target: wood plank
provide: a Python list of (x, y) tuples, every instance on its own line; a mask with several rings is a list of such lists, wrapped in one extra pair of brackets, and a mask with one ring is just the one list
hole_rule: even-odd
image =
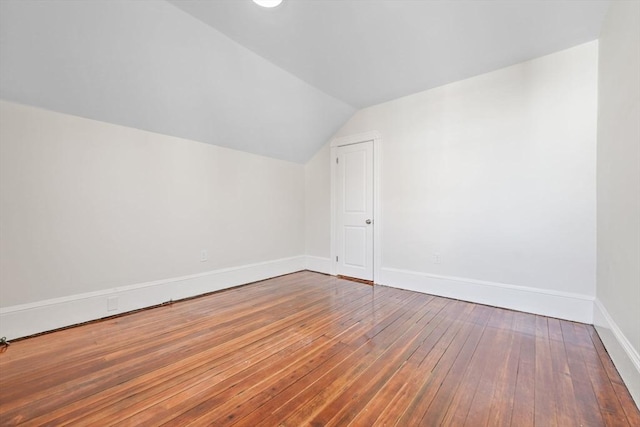
[[(359, 320), (357, 329), (353, 329), (354, 334), (350, 333), (341, 338), (341, 342), (350, 343), (345, 349), (321, 365), (317, 366), (309, 373), (291, 381), (285, 381), (284, 378), (276, 383), (276, 390), (271, 399), (264, 404), (252, 410), (242, 421), (242, 425), (256, 425), (264, 420), (308, 388), (312, 388), (327, 372), (331, 372), (334, 368), (346, 365), (345, 361), (355, 350), (353, 343), (367, 331), (372, 327), (372, 323)], [(384, 304), (383, 306), (377, 307), (372, 307), (372, 311), (382, 320), (386, 315), (385, 311), (393, 307), (392, 313), (396, 316), (401, 312), (391, 304)], [(440, 304), (440, 301), (431, 302), (431, 304)], [(241, 418), (237, 416), (237, 420)]]
[[(214, 396), (223, 389), (218, 383), (230, 382), (241, 380), (246, 376), (251, 374), (252, 370), (256, 368), (264, 370), (270, 365), (264, 365), (262, 359), (250, 362), (246, 362), (234, 365), (233, 369), (226, 372), (216, 372), (214, 377), (206, 375), (200, 376), (187, 384), (173, 387), (162, 396), (156, 396), (136, 395), (136, 405), (130, 407), (128, 413), (135, 413), (126, 421), (132, 424), (138, 424), (142, 422), (160, 422), (164, 416), (174, 417), (178, 416), (184, 411), (188, 411), (194, 399), (182, 402), (181, 394), (186, 390), (201, 397), (206, 400), (204, 396)], [(172, 410), (163, 414), (157, 413), (150, 417), (155, 410), (152, 406), (161, 404), (165, 406), (171, 406)], [(122, 414), (116, 413), (109, 416), (110, 422), (120, 421)], [(264, 331), (255, 331), (255, 335), (261, 335)], [(298, 342), (300, 337), (293, 336)], [(283, 341), (282, 346), (287, 342)]]
[(548, 320), (550, 319), (540, 316), (536, 316), (535, 364), (535, 425), (554, 426), (558, 425), (556, 404), (558, 396), (557, 397), (556, 388), (553, 376), (553, 370), (550, 345), (549, 341)]
[[(279, 289), (271, 289), (263, 283), (256, 283), (247, 287), (232, 288), (225, 291), (225, 301), (205, 298), (187, 300), (188, 304), (184, 304), (180, 301), (150, 310), (135, 312), (131, 314), (83, 326), (92, 326), (79, 335), (73, 328), (55, 332), (55, 340), (45, 339), (28, 339), (24, 341), (15, 341), (21, 343), (19, 352), (8, 353), (6, 357), (0, 359), (0, 367), (4, 363), (12, 362), (13, 367), (20, 367), (19, 362), (33, 370), (35, 363), (50, 361), (41, 357), (42, 352), (49, 353), (53, 351), (65, 351), (67, 355), (71, 356), (73, 351), (80, 351), (86, 358), (86, 346), (97, 342), (105, 344), (110, 349), (114, 349), (114, 337), (120, 338), (117, 343), (124, 347), (131, 343), (123, 340), (128, 338), (134, 342), (141, 337), (130, 336), (120, 337), (121, 331), (131, 328), (141, 328), (145, 325), (150, 325), (149, 331), (158, 333), (158, 325), (169, 326), (168, 320), (189, 320), (189, 317), (196, 319), (200, 316), (199, 310), (206, 310), (221, 313), (224, 309), (231, 310), (237, 305), (244, 303), (250, 305), (273, 302), (273, 295), (283, 291)], [(282, 285), (287, 286), (296, 282), (296, 277), (281, 276)], [(19, 369), (12, 374), (20, 375)], [(7, 372), (9, 379), (12, 372)], [(299, 280), (305, 280), (302, 275)]]
[[(92, 387), (102, 387), (106, 384), (118, 384), (127, 381), (131, 377), (143, 374), (151, 369), (156, 370), (161, 368), (174, 359), (176, 354), (187, 354), (180, 348), (184, 346), (185, 340), (189, 340), (189, 353), (197, 352), (207, 349), (211, 346), (211, 334), (203, 333), (203, 329), (196, 329), (198, 332), (186, 337), (180, 334), (174, 334), (175, 339), (168, 345), (165, 339), (159, 345), (156, 341), (141, 350), (133, 352), (136, 347), (122, 354), (122, 350), (114, 351), (109, 361), (101, 360), (100, 368), (84, 378), (82, 382), (76, 382), (70, 390), (66, 383), (31, 394), (27, 402), (39, 398), (43, 401), (38, 407), (39, 411), (43, 413), (48, 411), (51, 406), (70, 401), (77, 395), (89, 392)], [(298, 312), (294, 315), (288, 316), (280, 314), (274, 315), (267, 314), (266, 320), (259, 316), (253, 316), (259, 321), (247, 325), (242, 322), (238, 322), (238, 330), (234, 330), (232, 326), (227, 327), (216, 321), (218, 332), (213, 338), (217, 341), (218, 349), (224, 349), (228, 339), (234, 349), (239, 340), (262, 335), (295, 322), (307, 314), (304, 309), (316, 307), (318, 303), (310, 302), (305, 299), (306, 305), (299, 306), (290, 310)], [(113, 375), (112, 369), (125, 361), (128, 365), (127, 376), (119, 375)], [(263, 324), (267, 326), (259, 332), (253, 331)], [(247, 329), (248, 333), (236, 336), (237, 332)], [(149, 363), (149, 355), (153, 355), (153, 364)], [(37, 416), (37, 413), (31, 413), (30, 416)], [(56, 375), (63, 375), (58, 371)], [(76, 376), (79, 371), (73, 372)], [(7, 410), (9, 417), (11, 412)]]
[(414, 324), (376, 360), (348, 387), (341, 392), (338, 396), (313, 417), (310, 424), (321, 425), (346, 425), (357, 415), (373, 396), (405, 363), (434, 331), (438, 323), (435, 318), (441, 313), (442, 308), (427, 312)]
[(585, 346), (589, 347), (593, 345), (585, 327), (578, 332), (571, 322), (561, 322), (561, 326), (563, 331), (563, 337), (574, 337), (569, 341), (565, 341), (565, 348), (571, 379), (575, 393), (575, 403), (577, 407), (577, 419), (578, 423), (584, 425), (604, 425), (604, 420), (601, 414), (596, 396), (582, 355), (581, 348)]
[[(451, 363), (457, 356), (459, 349), (466, 341), (471, 321), (465, 324), (465, 320), (475, 307), (463, 302), (459, 307), (459, 313), (448, 312), (445, 319), (445, 329), (440, 338), (431, 348), (421, 364), (423, 374), (412, 376), (401, 392), (402, 396), (405, 400), (404, 411), (394, 414), (390, 410), (380, 420), (387, 418), (396, 420), (399, 425), (415, 425), (419, 423), (431, 402), (439, 385), (446, 376), (451, 367)], [(460, 330), (464, 331), (459, 334)]]
[[(557, 420), (560, 425), (569, 425), (575, 422), (578, 417), (574, 390), (565, 349), (565, 338), (561, 328), (561, 323), (558, 319), (548, 318), (548, 325), (550, 338), (549, 341), (553, 371), (554, 383), (557, 394), (556, 404), (557, 412)], [(571, 337), (566, 337), (570, 339), (567, 343), (572, 342)]]
[(270, 426), (277, 419), (279, 424), (295, 426), (300, 425), (320, 410), (328, 400), (334, 398), (363, 372), (369, 364), (376, 360), (397, 338), (400, 332), (416, 319), (419, 312), (411, 309), (407, 310), (399, 310), (399, 316), (392, 321), (377, 325), (372, 329), (371, 333), (367, 333), (350, 343), (354, 350), (341, 366), (336, 367), (318, 379), (314, 386), (307, 388), (259, 423), (258, 426)]
[(517, 377), (523, 335), (516, 332), (515, 324), (518, 318), (517, 313), (509, 312), (511, 316), (512, 322), (509, 326), (507, 332), (509, 339), (508, 344), (508, 348), (504, 349), (504, 360), (501, 367), (499, 365), (494, 387), (488, 419), (494, 426), (507, 426), (511, 425), (515, 400)]
[[(171, 420), (172, 423), (183, 424), (189, 422), (196, 425), (221, 425), (236, 422), (237, 418), (235, 412), (243, 406), (243, 402), (250, 401), (255, 404), (263, 402), (266, 397), (263, 393), (270, 387), (270, 381), (276, 381), (278, 377), (287, 376), (288, 371), (301, 363), (306, 363), (309, 358), (319, 363), (331, 358), (327, 355), (316, 358), (316, 353), (326, 348), (317, 345), (313, 350), (300, 355), (294, 360), (283, 360), (278, 364), (271, 366), (266, 369), (264, 365), (260, 366), (260, 370), (264, 372), (258, 380), (248, 377), (246, 385), (239, 384), (238, 391), (223, 390), (213, 398), (210, 392), (210, 398), (198, 405), (189, 409)], [(331, 338), (325, 334), (321, 335), (328, 339), (326, 347), (329, 355), (333, 356), (339, 350), (347, 346), (344, 342), (351, 342), (362, 335), (366, 326), (357, 321), (346, 331)], [(212, 422), (218, 413), (223, 414)]]
[[(624, 384), (607, 353), (601, 341), (594, 328), (592, 326), (589, 330), (592, 339), (593, 347), (581, 347), (582, 353), (596, 395), (605, 426), (626, 425), (639, 425), (637, 424), (632, 424), (631, 420), (638, 420), (640, 416), (638, 412), (638, 408), (630, 405), (623, 407), (622, 403), (628, 403), (630, 399), (621, 398), (618, 394), (619, 389), (623, 395), (628, 393)], [(624, 389), (626, 393), (622, 392)]]
[(383, 286), (370, 286), (309, 272), (300, 272), (136, 313), (15, 342), (0, 357), (0, 425), (218, 425), (222, 426), (295, 425), (351, 426), (376, 425), (546, 425), (640, 426), (640, 413), (592, 326), (431, 296)]
[[(210, 421), (206, 414), (201, 414), (195, 425), (208, 425)], [(225, 420), (221, 418), (213, 421), (213, 424), (218, 425), (225, 425)], [(227, 398), (223, 406), (233, 407), (234, 403), (229, 401)], [(235, 413), (232, 413), (232, 419), (235, 419), (236, 417)], [(339, 342), (341, 344), (345, 342), (342, 338)], [(222, 408), (218, 407), (217, 410)], [(178, 419), (175, 420), (179, 421)], [(237, 410), (237, 404), (236, 407)], [(424, 300), (427, 301), (429, 300)]]
[(369, 425), (380, 424), (384, 425), (395, 424), (411, 401), (405, 397), (412, 395), (408, 390), (409, 385), (417, 388), (419, 384), (410, 382), (412, 378), (423, 378), (429, 375), (438, 358), (437, 345), (443, 337), (449, 328), (449, 317), (445, 314), (439, 314), (434, 319), (432, 326), (433, 330), (421, 344), (419, 348), (411, 355), (403, 365), (375, 395), (359, 413), (355, 416), (350, 425)]
[[(485, 306), (475, 306), (473, 316), (468, 319), (463, 326), (463, 329), (470, 328), (470, 332), (464, 344), (460, 350), (453, 363), (439, 387), (422, 419), (421, 424), (441, 425), (452, 403), (452, 397), (459, 393), (466, 393), (466, 390), (461, 389), (461, 385), (464, 384), (463, 379), (468, 371), (469, 364), (475, 353), (481, 340), (493, 310)], [(463, 332), (459, 332), (455, 340), (458, 340)], [(454, 348), (450, 346), (447, 350)]]
[[(510, 310), (499, 310), (490, 320), (487, 326), (493, 334), (491, 352), (486, 355), (483, 372), (479, 381), (465, 421), (465, 425), (488, 425), (490, 420), (490, 413), (495, 399), (507, 400), (512, 398), (511, 392), (507, 395), (501, 395), (508, 387), (500, 385), (501, 376), (504, 381), (503, 370), (508, 366), (508, 361), (512, 357), (511, 353), (519, 347), (513, 343), (512, 327), (514, 315)], [(509, 419), (511, 414), (511, 406), (505, 409), (509, 411)], [(507, 414), (498, 414), (502, 417), (507, 418)]]
[[(221, 349), (216, 348), (199, 353), (170, 365), (163, 369), (152, 371), (145, 375), (94, 395), (90, 399), (85, 399), (67, 407), (76, 407), (76, 415), (86, 415), (85, 405), (89, 402), (92, 410), (96, 411), (100, 410), (102, 415), (108, 414), (102, 408), (110, 405), (115, 401), (127, 399), (129, 404), (133, 404), (135, 400), (139, 400), (148, 392), (159, 393), (174, 385), (186, 382), (201, 375), (214, 368), (220, 372), (230, 369), (241, 361), (246, 364), (253, 359), (260, 360), (268, 355), (274, 348), (282, 346), (286, 337), (281, 334), (274, 334), (257, 340), (250, 340), (245, 343), (238, 341), (237, 349), (233, 346), (221, 356), (217, 354)], [(51, 418), (57, 414), (49, 412), (44, 419)], [(135, 395), (135, 399), (129, 399), (130, 395)], [(67, 413), (64, 418), (69, 418), (71, 414)]]
[[(24, 373), (19, 376), (22, 385), (21, 392), (27, 392), (31, 390), (41, 390), (49, 384), (59, 383), (58, 377), (78, 376), (87, 371), (93, 371), (92, 367), (99, 361), (103, 368), (116, 365), (123, 359), (130, 360), (136, 354), (145, 358), (150, 352), (157, 351), (162, 352), (170, 349), (170, 343), (176, 343), (194, 337), (198, 337), (200, 341), (208, 342), (207, 330), (212, 327), (221, 332), (226, 330), (230, 336), (237, 332), (241, 326), (251, 330), (258, 321), (265, 322), (269, 319), (260, 319), (254, 315), (250, 319), (252, 323), (243, 322), (241, 318), (233, 322), (229, 322), (219, 313), (215, 311), (216, 315), (212, 317), (205, 316), (208, 312), (202, 312), (198, 321), (188, 322), (181, 318), (175, 320), (169, 316), (167, 320), (167, 327), (160, 327), (153, 325), (151, 331), (145, 327), (138, 329), (141, 336), (137, 337), (126, 334), (126, 330), (121, 332), (120, 336), (110, 339), (103, 339), (99, 345), (85, 347), (82, 355), (75, 357), (64, 350), (68, 357), (67, 361), (55, 358), (56, 362), (45, 362), (44, 367), (40, 368), (35, 364), (14, 367), (12, 371)], [(0, 397), (2, 401), (11, 399), (12, 390), (1, 390)], [(278, 309), (279, 305), (266, 305), (264, 309)], [(164, 306), (157, 311), (167, 311)], [(30, 395), (31, 399), (39, 398), (35, 395)], [(7, 374), (7, 380), (12, 380), (11, 376)], [(50, 399), (48, 394), (41, 398)], [(313, 290), (320, 296), (320, 290)], [(111, 350), (105, 353), (104, 348)], [(212, 306), (212, 311), (218, 308)], [(57, 375), (50, 375), (53, 371)]]
[(516, 383), (511, 422), (511, 425), (526, 427), (534, 425), (534, 406), (530, 403), (535, 401), (535, 330), (536, 316), (531, 314), (521, 313), (516, 313), (516, 318), (515, 327), (520, 336), (521, 342), (521, 346), (519, 356)]
[[(303, 328), (307, 331), (320, 331), (316, 336), (321, 335), (322, 324), (311, 322), (307, 325), (303, 322), (295, 325), (296, 329), (286, 328), (287, 324), (278, 325), (273, 323), (259, 331), (239, 336), (233, 340), (210, 349), (206, 347), (203, 352), (198, 352), (177, 364), (169, 365), (159, 378), (153, 378), (153, 373), (130, 384), (137, 388), (128, 387), (124, 389), (118, 387), (118, 395), (107, 395), (107, 402), (119, 399), (127, 399), (127, 406), (142, 400), (149, 392), (156, 396), (159, 391), (166, 391), (171, 387), (180, 391), (181, 384), (199, 376), (204, 376), (213, 369), (220, 374), (235, 368), (241, 363), (241, 369), (251, 360), (261, 360), (269, 356), (271, 351), (277, 347), (282, 348), (288, 338), (295, 338), (295, 334), (300, 332), (296, 328)], [(149, 385), (149, 381), (160, 380), (152, 389)], [(109, 414), (109, 410), (101, 411), (101, 415), (105, 416)], [(355, 294), (353, 298), (361, 298), (361, 294)], [(285, 329), (276, 329), (275, 326), (283, 326)], [(135, 398), (128, 398), (131, 394), (135, 394)], [(267, 332), (276, 330), (270, 336)], [(297, 314), (301, 316), (305, 313), (301, 311)], [(101, 400), (105, 402), (105, 396), (101, 396)], [(92, 408), (96, 408), (96, 404), (92, 403)]]

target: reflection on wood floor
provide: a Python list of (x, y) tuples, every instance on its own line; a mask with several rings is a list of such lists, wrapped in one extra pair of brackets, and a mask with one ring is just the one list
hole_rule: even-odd
[(54, 425), (152, 425), (325, 426), (416, 425), (611, 426), (640, 426), (640, 415), (592, 326), (390, 288), (361, 284), (311, 272), (301, 272), (194, 299), (16, 342), (0, 356), (0, 425)]

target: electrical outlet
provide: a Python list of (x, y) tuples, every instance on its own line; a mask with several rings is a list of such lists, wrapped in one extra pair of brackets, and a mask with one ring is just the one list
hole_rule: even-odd
[(434, 253), (432, 259), (434, 264), (441, 264), (441, 258), (440, 254), (436, 253), (435, 255)]
[(202, 249), (200, 253), (200, 261), (203, 262), (207, 261), (208, 259), (208, 251), (206, 249)]
[(107, 298), (107, 310), (110, 312), (119, 310), (118, 309), (118, 296), (112, 296)]

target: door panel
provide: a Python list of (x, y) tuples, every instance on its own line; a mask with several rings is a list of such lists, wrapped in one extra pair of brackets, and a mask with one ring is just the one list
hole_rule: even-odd
[(336, 238), (338, 259), (337, 264), (337, 274), (366, 280), (373, 280), (373, 142), (369, 141), (356, 144), (338, 147), (337, 152), (336, 184), (337, 198), (337, 233)]
[(345, 236), (344, 239), (345, 244), (344, 257), (344, 264), (350, 267), (366, 268), (366, 230), (362, 227), (344, 226), (344, 232)]
[(365, 150), (348, 152), (343, 154), (344, 187), (343, 195), (345, 212), (352, 213), (366, 213), (367, 209), (366, 204), (367, 200), (366, 169), (366, 157), (367, 153)]

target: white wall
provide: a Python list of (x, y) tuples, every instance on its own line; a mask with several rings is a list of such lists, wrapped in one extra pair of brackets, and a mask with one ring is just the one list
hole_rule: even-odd
[(316, 271), (329, 273), (330, 267), (325, 263), (329, 255), (330, 238), (330, 170), (328, 166), (330, 159), (330, 149), (329, 144), (320, 149), (305, 166), (305, 229), (306, 255), (317, 259), (324, 266), (314, 265), (308, 266)]
[[(131, 285), (300, 256), (304, 254), (304, 166), (206, 144), (1, 101), (0, 109), (0, 307), (9, 308), (51, 299), (108, 290)], [(208, 250), (208, 261), (200, 262), (200, 249)], [(5, 324), (0, 325), (1, 332), (9, 336)], [(201, 291), (212, 290), (205, 285)]]
[(640, 2), (613, 2), (603, 25), (599, 48), (599, 105), (598, 124), (597, 199), (598, 215), (597, 230), (597, 298), (594, 319), (597, 329), (614, 362), (638, 405), (640, 405), (640, 132)]
[[(382, 134), (382, 273), (376, 282), (432, 292), (577, 320), (590, 321), (595, 285), (595, 176), (597, 89), (597, 41), (480, 76), (361, 110), (352, 117), (335, 136), (339, 137), (375, 130)], [(323, 171), (316, 163), (325, 161), (322, 154), (307, 164), (307, 200), (316, 197), (315, 205), (328, 202), (328, 189), (319, 190), (319, 182), (328, 187), (327, 162)], [(329, 240), (323, 225), (323, 234), (307, 232), (307, 254), (329, 257)], [(329, 212), (312, 212), (307, 209), (307, 222), (317, 224), (330, 222)], [(435, 254), (439, 255), (440, 264), (433, 263)]]

